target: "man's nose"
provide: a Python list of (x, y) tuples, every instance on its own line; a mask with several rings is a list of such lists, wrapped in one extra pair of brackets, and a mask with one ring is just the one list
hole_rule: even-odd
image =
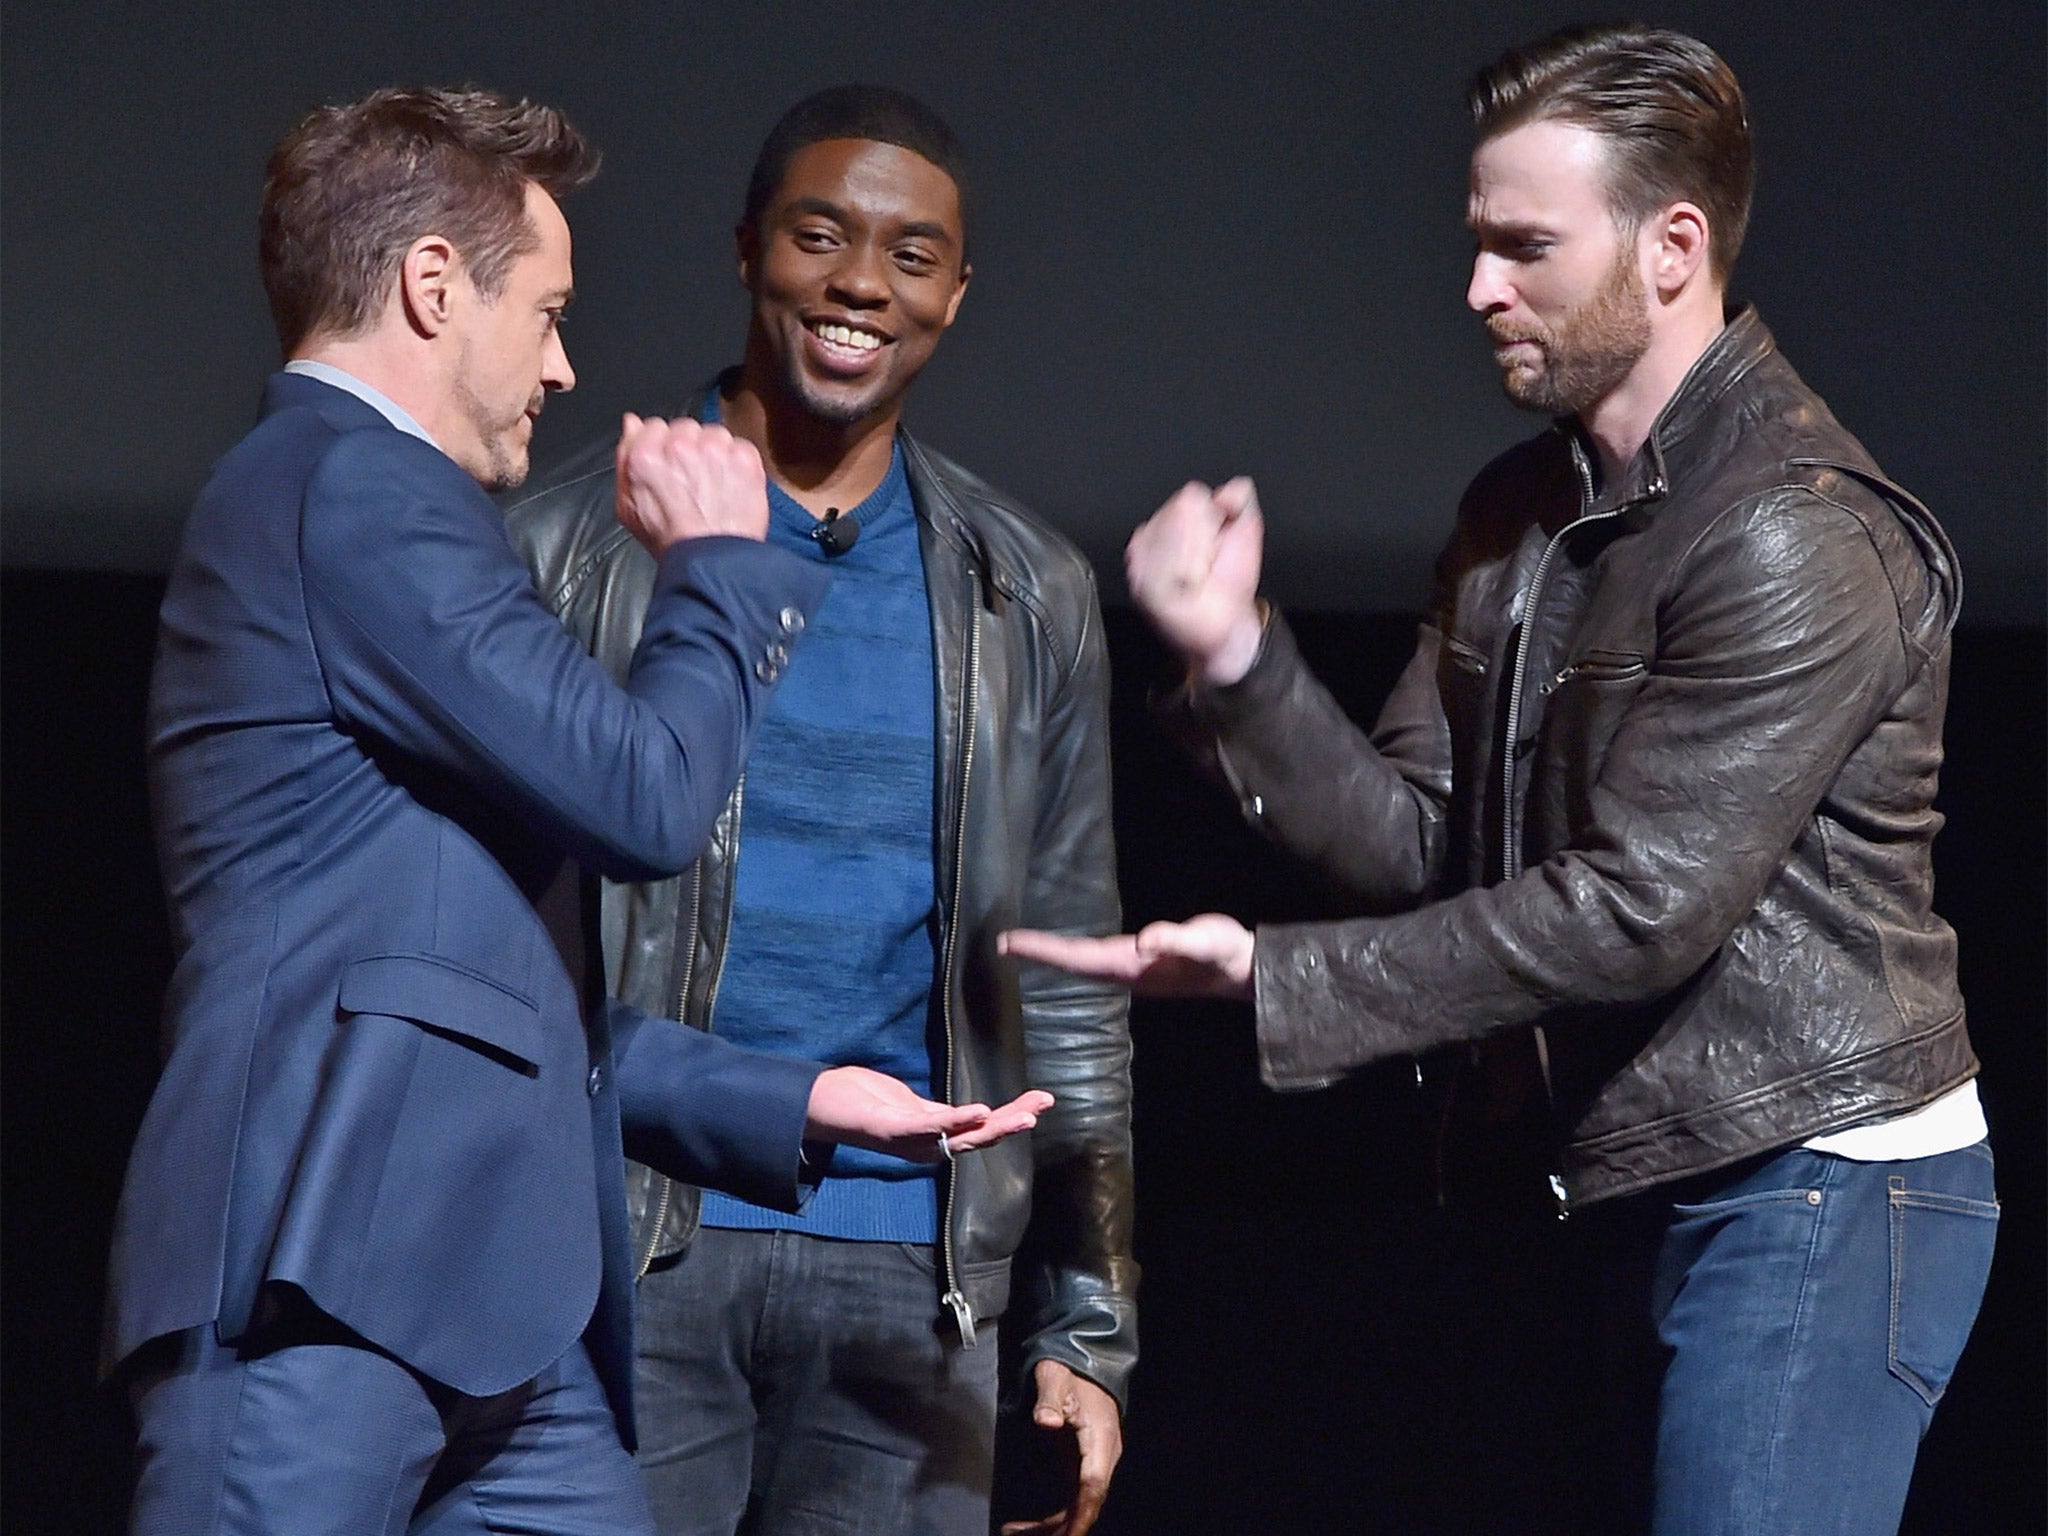
[(575, 387), (576, 378), (559, 333), (550, 335), (544, 356), (541, 382), (545, 388), (566, 393)]
[(1511, 302), (1511, 288), (1506, 279), (1504, 262), (1498, 257), (1486, 252), (1480, 252), (1475, 257), (1466, 296), (1467, 306), (1476, 312), (1484, 314), (1507, 308)]
[(830, 289), (844, 301), (858, 305), (873, 306), (887, 303), (891, 291), (884, 267), (887, 254), (871, 244), (855, 243), (848, 246), (843, 259), (835, 266), (831, 276)]

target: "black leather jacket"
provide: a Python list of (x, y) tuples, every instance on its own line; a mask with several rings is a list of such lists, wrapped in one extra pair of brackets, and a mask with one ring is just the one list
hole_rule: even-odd
[(1278, 621), (1248, 677), (1183, 705), (1252, 820), (1335, 876), (1377, 917), (1259, 929), (1254, 970), (1262, 1071), (1275, 1087), (1314, 1087), (1367, 1062), (1534, 1026), (1563, 1140), (1563, 1178), (1570, 1201), (1612, 1197), (1927, 1103), (1976, 1072), (1955, 977), (1955, 935), (1931, 910), (1935, 794), (1958, 579), (1952, 548), (1928, 511), (1889, 481), (1787, 364), (1753, 312), (1739, 313), (1696, 364), (1617, 485), (1596, 488), (1588, 445), (1569, 422), (1507, 452), (1473, 482), (1439, 567), (1432, 616), (1368, 743), (1308, 674)]
[[(944, 1183), (934, 1296), (973, 1339), (976, 1324), (1006, 1311), (1014, 1278), (1026, 1360), (1056, 1358), (1123, 1399), (1136, 1354), (1127, 1003), (1116, 991), (997, 960), (997, 933), (1019, 924), (1100, 935), (1121, 926), (1110, 816), (1106, 650), (1091, 570), (1069, 543), (981, 481), (901, 434), (920, 529), (933, 626), (940, 777), (935, 812), (944, 1048), (933, 1082), (951, 1101), (1002, 1103), (1028, 1087), (1049, 1089), (1058, 1101), (1031, 1132), (959, 1160)], [(616, 675), (628, 664), (646, 603), (652, 562), (614, 520), (611, 446), (598, 443), (509, 505), (506, 526), (546, 601)], [(710, 1028), (722, 962), (746, 787), (742, 778), (695, 867), (675, 881), (602, 887), (600, 942), (614, 994), (656, 1016)], [(683, 1250), (696, 1229), (697, 1191), (629, 1164), (628, 1192), (642, 1267)]]

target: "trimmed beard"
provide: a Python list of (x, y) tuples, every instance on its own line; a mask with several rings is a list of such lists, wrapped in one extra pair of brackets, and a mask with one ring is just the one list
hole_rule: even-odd
[(1597, 292), (1550, 327), (1531, 320), (1515, 327), (1499, 315), (1487, 319), (1487, 332), (1496, 343), (1533, 342), (1541, 356), (1540, 364), (1502, 363), (1502, 382), (1505, 393), (1518, 406), (1552, 415), (1577, 414), (1594, 405), (1622, 382), (1646, 353), (1651, 337), (1646, 293), (1635, 262), (1634, 241), (1623, 239), (1616, 263)]

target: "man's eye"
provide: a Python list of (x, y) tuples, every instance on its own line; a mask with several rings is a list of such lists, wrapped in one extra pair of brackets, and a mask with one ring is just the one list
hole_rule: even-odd
[(1481, 238), (1474, 242), (1474, 256), (1491, 255), (1508, 261), (1525, 262), (1537, 260), (1552, 252), (1555, 242), (1545, 238), (1500, 238)]

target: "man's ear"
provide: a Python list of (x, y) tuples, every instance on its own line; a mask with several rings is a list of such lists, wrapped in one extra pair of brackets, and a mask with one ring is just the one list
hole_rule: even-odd
[(450, 323), (455, 301), (455, 287), (462, 270), (459, 256), (448, 238), (431, 234), (417, 239), (402, 257), (398, 278), (398, 295), (410, 328), (417, 334), (427, 337), (435, 336)]
[(735, 226), (734, 237), (736, 268), (740, 283), (750, 291), (760, 256), (760, 239), (758, 231), (751, 221), (743, 221)]
[(972, 272), (971, 266), (963, 264), (958, 283), (951, 297), (947, 307), (944, 324), (949, 327), (953, 324), (971, 278)]
[(1672, 204), (1645, 226), (1645, 234), (1654, 242), (1649, 255), (1649, 277), (1657, 295), (1668, 302), (1684, 290), (1707, 263), (1711, 237), (1706, 213), (1697, 205), (1686, 200)]

